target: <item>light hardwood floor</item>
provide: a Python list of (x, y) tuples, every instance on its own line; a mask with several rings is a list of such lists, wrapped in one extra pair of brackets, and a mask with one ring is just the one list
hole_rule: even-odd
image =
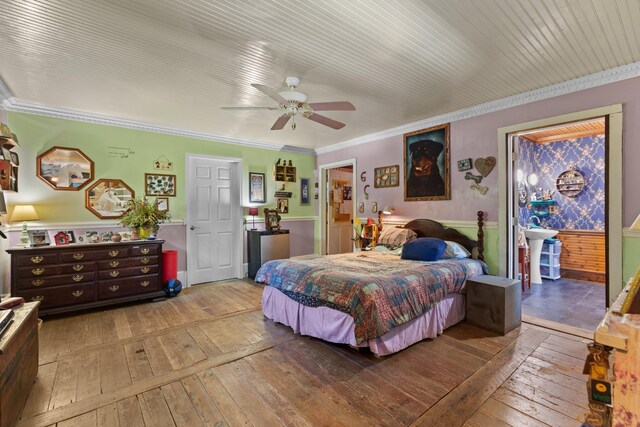
[(581, 373), (588, 340), (525, 324), (503, 338), (461, 322), (436, 339), (423, 341), (393, 356), (378, 359), (371, 354), (293, 334), (290, 329), (263, 318), (260, 308), (261, 287), (250, 281), (236, 280), (187, 288), (176, 298), (159, 302), (138, 304), (46, 320), (40, 332), (40, 371), (23, 412), (19, 426), (237, 426), (377, 425), (456, 426), (576, 426), (587, 409), (585, 378)]

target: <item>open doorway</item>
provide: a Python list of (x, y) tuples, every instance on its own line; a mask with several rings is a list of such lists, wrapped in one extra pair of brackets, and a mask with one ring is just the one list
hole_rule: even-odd
[(530, 273), (523, 279), (522, 309), (523, 315), (594, 331), (606, 312), (606, 249), (605, 202), (606, 194), (605, 157), (606, 137), (605, 118), (600, 118), (529, 130), (515, 134), (518, 152), (514, 166), (516, 170), (518, 209), (518, 223), (520, 231), (519, 251), (525, 251), (530, 264), (524, 273), (521, 268), (519, 274)]
[(355, 160), (348, 160), (338, 163), (323, 165), (319, 167), (322, 188), (320, 206), (322, 244), (321, 249), (322, 254), (330, 255), (351, 252), (353, 251), (353, 236), (354, 230), (352, 224), (355, 214), (356, 197), (355, 188)]
[[(622, 265), (622, 106), (618, 104), (508, 126), (498, 129), (499, 152), (498, 167), (502, 185), (499, 189), (499, 213), (498, 226), (499, 274), (513, 279), (519, 277), (519, 238), (522, 221), (519, 202), (523, 199), (528, 210), (540, 209), (542, 215), (535, 215), (538, 219), (530, 220), (535, 223), (550, 210), (560, 211), (569, 198), (559, 193), (558, 186), (568, 185), (563, 190), (568, 192), (572, 189), (567, 183), (578, 176), (572, 174), (569, 165), (555, 176), (556, 171), (546, 168), (531, 179), (525, 171), (518, 174), (520, 138), (538, 132), (564, 132), (563, 127), (585, 123), (589, 126), (598, 126), (590, 122), (596, 119), (603, 121), (605, 132), (604, 141), (604, 182), (602, 192), (604, 200), (604, 240), (595, 245), (605, 252), (604, 279), (604, 298), (600, 287), (595, 297), (600, 301), (604, 299), (604, 307), (608, 307), (623, 289)], [(581, 299), (568, 293), (563, 295), (553, 294), (539, 295), (554, 316), (537, 313), (553, 320), (527, 315), (526, 308), (523, 314), (523, 320), (572, 333), (590, 337), (602, 317), (603, 303), (593, 303), (589, 298)], [(531, 258), (539, 254), (542, 264), (552, 264), (561, 270), (562, 264), (559, 260), (562, 250), (576, 260), (581, 254), (569, 254), (568, 243), (563, 242), (558, 229), (559, 244), (552, 240), (546, 242), (548, 230), (526, 232), (535, 236), (528, 241)], [(541, 198), (540, 203), (531, 203), (532, 192), (536, 192), (535, 199)], [(546, 289), (568, 291), (572, 286), (560, 287)], [(551, 180), (541, 185), (540, 174)], [(588, 323), (577, 323), (578, 318), (588, 317)], [(558, 259), (549, 260), (549, 256), (555, 257), (556, 249), (560, 249)], [(562, 286), (561, 277), (550, 283)], [(596, 286), (592, 277), (581, 277)], [(566, 160), (566, 155), (559, 154), (558, 161)], [(543, 281), (531, 274), (534, 283)], [(593, 270), (593, 261), (588, 261), (589, 270)], [(584, 155), (577, 155), (579, 162), (584, 161)], [(544, 202), (550, 196), (556, 202)], [(526, 293), (531, 291), (527, 288), (525, 292), (525, 301), (528, 297)], [(565, 260), (568, 268), (572, 262)], [(528, 225), (531, 211), (526, 219)], [(528, 194), (522, 194), (522, 190), (526, 190)]]

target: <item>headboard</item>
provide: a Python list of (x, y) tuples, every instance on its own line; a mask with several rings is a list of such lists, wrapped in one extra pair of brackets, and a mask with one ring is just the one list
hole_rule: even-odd
[(455, 242), (460, 244), (466, 248), (469, 252), (474, 253), (474, 248), (477, 248), (477, 258), (483, 261), (484, 243), (484, 235), (483, 231), (484, 219), (484, 211), (477, 211), (478, 236), (478, 240), (473, 240), (468, 237), (457, 230), (453, 228), (447, 227), (436, 221), (425, 219), (419, 219), (413, 220), (404, 225), (403, 228), (409, 228), (415, 231), (419, 237), (434, 237)]

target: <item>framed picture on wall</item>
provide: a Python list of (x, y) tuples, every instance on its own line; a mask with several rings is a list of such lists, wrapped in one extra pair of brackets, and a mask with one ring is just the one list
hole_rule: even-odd
[(310, 203), (310, 178), (300, 178), (300, 204), (303, 205), (309, 205)]
[(261, 173), (249, 172), (249, 202), (254, 203), (265, 203), (265, 196), (266, 192), (265, 183), (265, 174)]
[(163, 211), (168, 211), (169, 209), (169, 199), (166, 197), (157, 197), (155, 202), (158, 208), (158, 210)]
[(176, 175), (158, 174), (151, 174), (145, 173), (145, 195), (150, 196), (176, 196)]
[(405, 186), (404, 197), (405, 201), (440, 200), (450, 200), (450, 156), (449, 133), (449, 123), (405, 134), (404, 135), (404, 158)]

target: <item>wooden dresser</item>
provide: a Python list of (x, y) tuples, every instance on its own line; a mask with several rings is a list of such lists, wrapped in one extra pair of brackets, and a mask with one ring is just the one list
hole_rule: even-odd
[(23, 297), (27, 301), (40, 301), (40, 314), (50, 314), (101, 306), (134, 300), (163, 296), (161, 276), (162, 260), (161, 254), (163, 241), (137, 241), (114, 243), (78, 244), (59, 246), (48, 246), (32, 248), (12, 248), (7, 251), (11, 256), (11, 295)]
[(21, 307), (14, 309), (15, 315), (10, 325), (0, 338), (0, 427), (8, 427), (16, 425), (38, 373), (38, 302), (33, 303), (26, 303)]

